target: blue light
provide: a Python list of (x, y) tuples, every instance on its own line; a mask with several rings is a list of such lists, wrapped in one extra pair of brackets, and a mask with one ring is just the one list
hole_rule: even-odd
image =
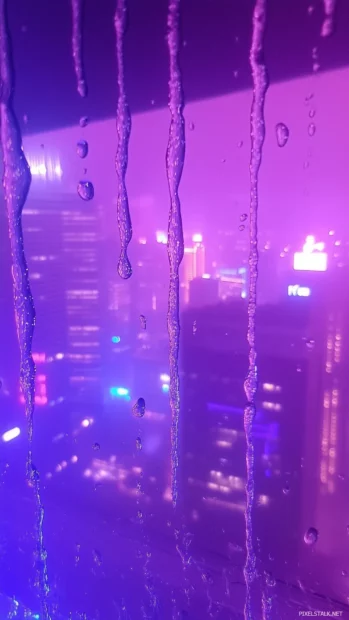
[(126, 400), (130, 400), (129, 390), (127, 388), (121, 387), (111, 387), (109, 390), (111, 396), (114, 397), (118, 398), (122, 398)]
[(167, 384), (162, 384), (162, 392), (164, 393), (168, 393), (169, 391), (169, 385)]
[(111, 339), (114, 344), (116, 344), (120, 342), (121, 340), (120, 336), (113, 336), (112, 339)]

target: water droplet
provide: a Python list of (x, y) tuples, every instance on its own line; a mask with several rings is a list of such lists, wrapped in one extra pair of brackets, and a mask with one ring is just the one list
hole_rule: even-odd
[(207, 572), (203, 573), (202, 574), (202, 580), (203, 582), (208, 584), (212, 584), (213, 582), (212, 576)]
[(307, 105), (312, 98), (313, 100), (314, 94), (314, 93), (310, 93), (305, 97), (305, 101)]
[(87, 126), (89, 121), (88, 117), (86, 116), (82, 116), (84, 117), (81, 117), (79, 122), (80, 126), (81, 127), (83, 128)]
[(268, 571), (265, 571), (265, 581), (267, 586), (269, 587), (273, 587), (276, 585), (276, 581), (274, 576)]
[(288, 483), (286, 484), (285, 485), (283, 489), (283, 493), (284, 495), (288, 495), (290, 491), (290, 488)]
[(310, 137), (314, 136), (314, 135), (316, 131), (316, 127), (314, 123), (310, 123), (308, 127), (308, 133)]
[(133, 408), (133, 413), (138, 417), (143, 417), (145, 413), (145, 407), (146, 407), (144, 398), (140, 397), (134, 405)]
[(242, 231), (241, 232), (245, 230), (245, 225), (241, 224), (243, 225), (239, 225), (238, 229), (240, 230), (238, 231)]
[(316, 543), (318, 539), (318, 532), (316, 528), (312, 527), (311, 527), (305, 532), (304, 537), (304, 542), (308, 545), (312, 545)]
[(23, 115), (23, 120), (24, 124), (27, 124), (28, 122), (28, 115), (24, 114), (26, 115)]
[(193, 131), (195, 128), (195, 124), (192, 122), (190, 122), (189, 125), (189, 130)]
[(155, 105), (155, 101), (153, 98), (151, 101), (151, 105), (154, 106)]
[(248, 214), (246, 213), (244, 213), (240, 215), (240, 220), (241, 222), (245, 222), (247, 220), (248, 216)]
[(141, 314), (140, 317), (140, 321), (142, 329), (146, 329), (146, 318), (145, 316)]
[(312, 349), (314, 348), (315, 342), (313, 339), (307, 339), (306, 342), (306, 347), (311, 350)]
[(312, 15), (314, 11), (314, 7), (313, 5), (309, 5), (307, 11), (309, 15)]
[(84, 201), (88, 201), (94, 198), (94, 188), (93, 184), (89, 181), (80, 181), (78, 185), (77, 190), (79, 195)]
[(289, 138), (289, 130), (287, 126), (283, 123), (281, 122), (276, 125), (276, 131), (277, 143), (279, 147), (283, 147), (286, 145)]
[(100, 450), (100, 444), (97, 442), (95, 442), (92, 447), (94, 448), (92, 449), (96, 451)]
[(118, 272), (119, 276), (123, 279), (128, 279), (131, 277), (132, 273), (132, 267), (128, 257), (126, 248), (125, 248), (121, 250), (118, 265)]
[(142, 450), (142, 442), (140, 437), (137, 437), (136, 440), (136, 449), (138, 450)]
[(309, 168), (309, 161), (305, 161), (303, 164), (303, 168), (305, 169)]
[(239, 147), (237, 148), (242, 148), (243, 144), (243, 142), (244, 141), (240, 140), (237, 145)]
[(309, 110), (309, 116), (310, 118), (314, 118), (314, 117), (316, 113), (315, 108), (314, 110), (313, 108)]
[(348, 575), (348, 574), (347, 570), (343, 569), (342, 571), (342, 575), (343, 577), (347, 577)]
[(99, 550), (95, 549), (94, 549), (92, 553), (93, 553), (93, 559), (97, 566), (101, 566), (102, 562), (102, 556)]
[(2, 389), (3, 383), (1, 379), (0, 382), (0, 391)]
[(237, 78), (238, 76), (238, 70), (235, 70), (233, 73), (234, 78)]
[(316, 63), (313, 63), (313, 72), (316, 73), (318, 72), (320, 68), (320, 64), (318, 62), (314, 62)]
[(77, 153), (79, 157), (84, 158), (87, 156), (88, 152), (88, 145), (87, 141), (83, 140), (80, 140), (77, 144)]
[(195, 335), (197, 331), (197, 322), (198, 321), (194, 320), (193, 325), (193, 335)]
[(224, 157), (221, 161), (221, 163), (225, 163), (226, 161), (226, 160)]

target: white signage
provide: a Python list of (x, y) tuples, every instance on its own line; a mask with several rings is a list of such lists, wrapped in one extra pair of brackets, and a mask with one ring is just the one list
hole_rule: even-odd
[(309, 287), (299, 286), (301, 285), (295, 284), (293, 285), (289, 285), (288, 288), (288, 296), (304, 297), (308, 297), (311, 295), (311, 291)]

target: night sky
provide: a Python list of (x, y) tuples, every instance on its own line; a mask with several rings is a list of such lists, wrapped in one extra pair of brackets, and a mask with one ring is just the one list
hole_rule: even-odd
[[(9, 3), (9, 23), (12, 35), (16, 78), (15, 105), (20, 120), (27, 115), (28, 121), (23, 130), (30, 133), (76, 124), (79, 117), (85, 113), (93, 120), (115, 116), (117, 92), (113, 15), (116, 0), (86, 0), (84, 25), (85, 63), (89, 93), (87, 100), (83, 102), (77, 94), (71, 54), (71, 5), (69, 0), (52, 1), (44, 0), (13, 0)], [(251, 84), (248, 54), (251, 35), (252, 0), (183, 0), (182, 9), (183, 48), (181, 60), (186, 101), (206, 98), (246, 88)], [(312, 48), (317, 45), (321, 70), (349, 65), (349, 4), (344, 0), (337, 0), (336, 29), (334, 36), (324, 39), (320, 35), (323, 13), (323, 2), (319, 0), (268, 0), (268, 26), (265, 44), (265, 52), (271, 81), (279, 81), (310, 73), (312, 69)], [(167, 0), (129, 0), (129, 28), (126, 38), (125, 60), (127, 87), (132, 113), (144, 111), (152, 107), (163, 107), (167, 101), (168, 59), (166, 40), (166, 24)]]

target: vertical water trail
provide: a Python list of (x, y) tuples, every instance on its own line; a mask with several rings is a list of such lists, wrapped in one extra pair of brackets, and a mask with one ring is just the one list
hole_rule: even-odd
[(248, 323), (247, 338), (249, 349), (249, 362), (248, 371), (244, 386), (247, 402), (244, 412), (244, 424), (246, 439), (246, 468), (247, 472), (245, 521), (246, 529), (246, 559), (244, 569), (244, 574), (246, 586), (246, 596), (244, 614), (246, 620), (253, 620), (252, 609), (252, 586), (256, 576), (256, 556), (254, 548), (252, 518), (255, 491), (254, 474), (254, 459), (253, 424), (256, 408), (255, 401), (257, 386), (256, 350), (255, 339), (255, 327), (257, 292), (258, 262), (258, 230), (257, 226), (258, 208), (258, 183), (265, 132), (264, 109), (265, 97), (268, 85), (268, 78), (263, 56), (263, 44), (266, 20), (266, 0), (256, 0), (253, 15), (253, 23), (252, 40), (250, 52), (250, 63), (253, 81), (253, 97), (251, 111), (251, 145), (250, 168), (250, 234), (249, 267)]
[(323, 0), (325, 16), (324, 20), (322, 25), (321, 36), (325, 37), (329, 36), (333, 33), (334, 25), (334, 16), (336, 5), (336, 0)]
[(172, 497), (173, 505), (176, 506), (178, 497), (178, 438), (180, 405), (178, 360), (180, 327), (179, 318), (179, 267), (184, 254), (184, 243), (180, 201), (178, 191), (184, 164), (185, 150), (185, 125), (183, 113), (184, 101), (182, 89), (182, 83), (179, 60), (180, 35), (179, 30), (180, 8), (180, 0), (169, 0), (167, 25), (168, 29), (167, 37), (170, 62), (169, 97), (169, 106), (171, 118), (166, 158), (166, 165), (170, 199), (170, 205), (168, 229), (168, 253), (170, 272), (168, 310), (167, 317), (169, 340), (170, 396), (170, 403), (172, 419), (171, 424), (171, 451)]
[(4, 195), (7, 210), (12, 259), (12, 271), (16, 322), (20, 353), (20, 383), (25, 403), (25, 412), (27, 417), (29, 446), (27, 468), (28, 466), (28, 480), (34, 491), (36, 507), (36, 565), (44, 620), (50, 620), (48, 601), (49, 588), (48, 584), (46, 551), (43, 542), (43, 527), (44, 511), (41, 499), (39, 474), (33, 463), (32, 456), (33, 423), (35, 388), (35, 367), (32, 356), (32, 344), (35, 321), (35, 311), (30, 286), (28, 269), (25, 256), (22, 226), (22, 213), (31, 183), (31, 173), (22, 148), (21, 133), (12, 107), (13, 87), (13, 74), (10, 39), (7, 21), (6, 0), (0, 0), (0, 109), (1, 143), (4, 169), (3, 178)]
[(129, 141), (131, 130), (131, 119), (128, 102), (126, 94), (124, 72), (124, 37), (126, 29), (127, 13), (126, 0), (117, 0), (114, 24), (115, 24), (117, 65), (118, 77), (118, 87), (119, 93), (118, 98), (116, 124), (118, 141), (116, 157), (116, 170), (118, 178), (117, 214), (121, 248), (118, 266), (118, 274), (124, 279), (128, 279), (132, 274), (132, 268), (127, 253), (128, 246), (132, 237), (132, 226), (125, 178), (128, 164), (128, 153)]
[(77, 83), (77, 88), (78, 92), (81, 97), (86, 97), (87, 93), (87, 83), (85, 78), (85, 74), (83, 62), (83, 48), (82, 33), (83, 11), (83, 6), (84, 0), (72, 0), (72, 49), (74, 65)]

